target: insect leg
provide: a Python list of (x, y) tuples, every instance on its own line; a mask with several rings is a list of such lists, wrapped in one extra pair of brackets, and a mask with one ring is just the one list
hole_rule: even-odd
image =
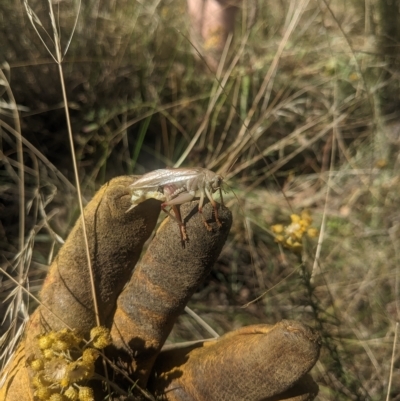
[(198, 210), (201, 215), (203, 219), (203, 221), (208, 231), (212, 231), (212, 227), (208, 224), (203, 214), (203, 206), (205, 194), (206, 193), (202, 190), (201, 190), (199, 203), (198, 208)]
[(189, 192), (183, 192), (174, 198), (165, 202), (161, 205), (162, 207), (167, 206), (178, 205), (192, 201), (195, 196), (195, 191), (191, 191)]
[(223, 225), (222, 224), (219, 219), (218, 214), (217, 205), (210, 192), (207, 188), (205, 188), (205, 192), (213, 207), (214, 211), (215, 219), (219, 227)]
[(182, 220), (179, 208), (177, 205), (172, 205), (172, 209), (174, 212), (174, 214), (170, 213), (165, 207), (169, 205), (161, 204), (161, 209), (171, 218), (177, 222), (180, 228), (182, 240), (184, 242), (188, 240), (188, 239), (185, 226)]
[(181, 234), (181, 238), (183, 247), (185, 242), (188, 241), (188, 235), (187, 237), (186, 227), (182, 220), (182, 219), (179, 206), (177, 205), (172, 205), (172, 208), (175, 214), (176, 218), (176, 220), (178, 220), (180, 221), (179, 225)]
[[(191, 191), (189, 192), (185, 192), (181, 193), (173, 199), (169, 200), (161, 205), (162, 210), (165, 212), (179, 224), (181, 232), (182, 240), (184, 242), (188, 240), (185, 226), (182, 220), (179, 208), (176, 206), (190, 201), (195, 197), (195, 191)], [(175, 216), (165, 209), (168, 206), (172, 206)]]
[[(180, 212), (176, 213), (177, 208), (175, 209), (173, 205), (173, 208), (175, 215), (171, 213), (167, 210), (165, 206), (169, 206), (162, 203), (161, 208), (166, 214), (180, 225), (182, 225), (183, 224), (180, 218)], [(179, 214), (179, 218), (178, 216)]]
[(221, 202), (221, 205), (224, 205), (223, 198), (222, 189), (220, 186), (219, 190)]

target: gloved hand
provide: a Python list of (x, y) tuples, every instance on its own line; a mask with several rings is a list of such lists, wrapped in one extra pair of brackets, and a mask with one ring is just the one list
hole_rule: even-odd
[[(231, 214), (224, 206), (219, 207), (220, 228), (213, 220), (211, 204), (204, 205), (203, 213), (214, 230), (207, 231), (194, 201), (181, 206), (182, 217), (187, 224), (188, 242), (182, 247), (179, 225), (169, 218), (164, 220), (140, 262), (136, 267), (143, 245), (154, 229), (160, 210), (160, 202), (153, 199), (147, 200), (128, 212), (130, 205), (130, 185), (137, 178), (124, 176), (115, 178), (101, 188), (84, 210), (100, 320), (111, 331), (111, 344), (104, 350), (108, 363), (112, 393), (109, 399), (118, 400), (126, 399), (139, 400), (156, 398), (173, 401), (267, 400), (271, 401), (286, 400), (297, 401), (314, 399), (319, 389), (307, 373), (317, 361), (320, 347), (318, 334), (299, 322), (283, 321), (273, 326), (259, 325), (245, 327), (210, 341), (197, 342), (188, 346), (168, 346), (166, 350), (161, 349), (177, 318), (198, 286), (209, 273), (225, 242), (231, 225)], [(88, 339), (90, 331), (96, 324), (82, 225), (79, 219), (51, 266), (41, 292), (42, 303), (32, 315), (26, 329), (25, 336), (12, 361), (2, 374), (5, 382), (0, 390), (0, 401), (25, 401), (38, 399), (32, 380), (35, 373), (30, 362), (41, 355), (38, 343), (38, 335), (71, 327), (76, 334)], [(86, 385), (94, 389), (94, 399), (101, 401), (108, 393), (99, 380), (90, 380)], [(73, 399), (67, 397), (66, 387), (58, 386), (56, 391), (50, 386), (51, 401)], [(103, 364), (97, 363), (95, 371), (104, 376)], [(130, 382), (121, 374), (122, 370), (129, 376)]]

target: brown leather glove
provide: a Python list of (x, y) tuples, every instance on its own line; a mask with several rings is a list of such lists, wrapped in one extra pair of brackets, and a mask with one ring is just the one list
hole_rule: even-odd
[[(182, 247), (179, 226), (169, 218), (162, 223), (141, 261), (135, 268), (144, 244), (154, 229), (160, 210), (160, 202), (152, 199), (147, 200), (128, 212), (130, 205), (129, 185), (134, 182), (135, 177), (118, 177), (103, 186), (84, 210), (101, 323), (110, 329), (112, 344), (106, 348), (112, 392), (110, 399), (150, 399), (155, 395), (157, 399), (186, 401), (241, 400), (313, 400), (319, 388), (307, 374), (319, 357), (319, 336), (299, 322), (284, 321), (273, 326), (263, 325), (249, 326), (227, 334), (215, 340), (199, 342), (189, 346), (168, 347), (165, 351), (160, 351), (177, 318), (198, 286), (208, 274), (216, 260), (228, 235), (231, 224), (231, 215), (228, 209), (219, 206), (220, 227), (214, 222), (211, 205), (207, 204), (203, 213), (214, 230), (207, 231), (194, 201), (181, 206), (181, 213), (186, 222), (189, 241)], [(29, 362), (41, 355), (37, 338), (41, 334), (68, 328), (74, 329), (76, 334), (88, 339), (90, 330), (96, 323), (81, 224), (79, 219), (50, 268), (41, 293), (42, 304), (33, 314), (26, 330), (25, 338), (16, 352), (13, 360), (3, 373), (6, 382), (0, 390), (0, 401), (21, 401), (38, 399), (32, 379), (35, 373)], [(99, 380), (85, 380), (74, 385), (92, 386), (97, 401), (103, 399), (107, 392)], [(66, 389), (59, 385), (56, 390), (50, 386), (51, 399), (68, 400)], [(99, 362), (95, 371), (104, 376), (103, 365)], [(151, 392), (138, 391), (139, 387)], [(130, 378), (126, 380), (121, 371)]]

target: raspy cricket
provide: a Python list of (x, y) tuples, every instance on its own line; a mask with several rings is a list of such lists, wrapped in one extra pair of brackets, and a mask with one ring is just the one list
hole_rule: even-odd
[[(202, 213), (203, 204), (206, 196), (208, 198), (213, 208), (215, 220), (220, 227), (221, 223), (218, 216), (217, 204), (213, 198), (212, 194), (219, 190), (222, 205), (223, 201), (221, 187), (223, 179), (221, 175), (204, 168), (168, 168), (166, 169), (159, 169), (145, 174), (131, 185), (132, 195), (131, 199), (132, 203), (130, 210), (147, 199), (153, 198), (162, 201), (161, 209), (165, 212), (179, 224), (183, 241), (188, 241), (185, 225), (181, 217), (180, 211), (178, 206), (191, 201), (198, 195), (200, 199), (199, 201), (198, 210), (202, 217), (207, 230), (211, 231), (211, 227), (205, 219)], [(166, 208), (170, 205), (175, 215), (171, 214)]]

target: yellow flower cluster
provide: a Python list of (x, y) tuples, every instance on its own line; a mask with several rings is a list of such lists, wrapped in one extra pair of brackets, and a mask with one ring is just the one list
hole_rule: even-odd
[(82, 337), (78, 336), (72, 331), (65, 329), (55, 332), (51, 332), (41, 335), (37, 339), (37, 343), (40, 350), (40, 356), (34, 359), (30, 358), (29, 366), (33, 370), (32, 385), (35, 389), (34, 394), (34, 399), (38, 401), (94, 401), (93, 389), (87, 386), (83, 386), (82, 382), (86, 382), (93, 376), (95, 367), (94, 364), (99, 355), (98, 349), (102, 349), (111, 343), (110, 331), (104, 327), (96, 327), (91, 330), (91, 341), (88, 346), (84, 346), (84, 341)]
[(302, 242), (304, 235), (306, 235), (311, 238), (317, 237), (319, 230), (311, 226), (313, 220), (308, 210), (303, 210), (300, 215), (296, 214), (291, 214), (291, 223), (285, 227), (283, 224), (277, 224), (272, 226), (271, 229), (275, 236), (275, 241), (281, 244), (285, 247), (295, 252), (301, 252), (303, 246)]
[(92, 329), (90, 333), (90, 338), (94, 347), (98, 349), (102, 349), (111, 344), (111, 337), (110, 333), (108, 329), (102, 326), (97, 326)]

